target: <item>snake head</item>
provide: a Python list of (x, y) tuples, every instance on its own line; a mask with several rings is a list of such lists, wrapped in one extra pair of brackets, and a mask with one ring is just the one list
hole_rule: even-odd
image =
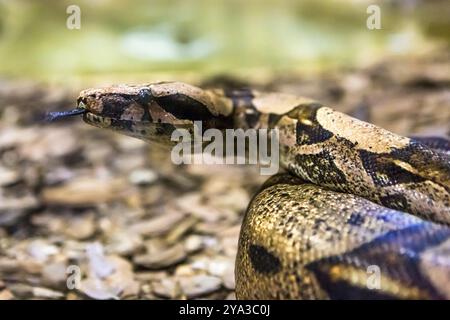
[(77, 109), (85, 109), (83, 120), (87, 123), (97, 127), (110, 129), (131, 136), (145, 140), (167, 145), (173, 131), (179, 128), (192, 129), (195, 121), (201, 121), (205, 128), (225, 126), (232, 107), (228, 103), (227, 99), (221, 97), (215, 93), (203, 90), (193, 86), (177, 82), (161, 82), (152, 84), (138, 85), (121, 85), (97, 89), (90, 89), (82, 91), (77, 101)]

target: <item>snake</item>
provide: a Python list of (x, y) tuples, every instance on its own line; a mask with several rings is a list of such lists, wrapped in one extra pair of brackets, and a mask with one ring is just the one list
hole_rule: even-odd
[(268, 179), (250, 201), (242, 222), (235, 265), (236, 295), (237, 299), (450, 299), (450, 142), (444, 137), (405, 137), (337, 111), (312, 99), (283, 93), (263, 92), (247, 88), (219, 89), (206, 89), (180, 82), (156, 82), (139, 85), (121, 85), (83, 90), (79, 96), (75, 110), (50, 114), (52, 118), (81, 114), (84, 122), (99, 128), (108, 129), (152, 143), (169, 147), (174, 145), (170, 135), (179, 128), (192, 130), (195, 121), (201, 121), (204, 129), (275, 129), (279, 134), (279, 159), (282, 170)]

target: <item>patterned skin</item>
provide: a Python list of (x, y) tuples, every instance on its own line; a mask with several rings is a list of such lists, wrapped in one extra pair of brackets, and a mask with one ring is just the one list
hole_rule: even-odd
[(270, 179), (252, 201), (247, 211), (241, 230), (236, 266), (236, 296), (241, 299), (450, 299), (450, 258), (450, 230), (447, 226), (426, 221), (406, 213), (390, 209), (354, 195), (327, 190), (287, 174), (281, 174)]
[[(450, 258), (450, 174), (450, 159), (447, 148), (449, 142), (430, 139), (415, 140), (403, 137), (335, 111), (309, 99), (282, 94), (256, 92), (251, 90), (205, 90), (179, 82), (162, 82), (135, 86), (125, 85), (100, 89), (85, 90), (80, 94), (77, 110), (84, 109), (83, 118), (85, 122), (148, 141), (169, 146), (171, 133), (177, 128), (193, 129), (193, 121), (203, 121), (203, 129), (250, 128), (275, 128), (279, 130), (281, 164), (290, 173), (272, 178), (254, 198), (248, 208), (241, 231), (236, 267), (236, 294), (238, 298), (346, 298), (450, 298)], [(368, 269), (380, 271), (381, 281), (375, 289), (368, 285)]]

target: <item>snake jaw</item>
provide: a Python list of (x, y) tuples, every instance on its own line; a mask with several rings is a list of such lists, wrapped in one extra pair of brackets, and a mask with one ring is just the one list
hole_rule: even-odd
[(112, 123), (112, 119), (107, 117), (103, 117), (90, 112), (85, 112), (83, 115), (83, 121), (87, 123), (96, 127), (103, 128), (110, 128)]

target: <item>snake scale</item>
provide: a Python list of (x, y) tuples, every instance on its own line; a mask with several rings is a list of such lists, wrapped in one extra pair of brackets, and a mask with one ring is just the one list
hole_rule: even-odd
[[(247, 89), (233, 90), (206, 90), (179, 82), (160, 82), (141, 85), (123, 85), (82, 91), (77, 101), (78, 107), (70, 114), (82, 114), (86, 123), (152, 142), (169, 146), (171, 134), (177, 128), (192, 128), (194, 121), (202, 121), (204, 131), (210, 128), (277, 129), (279, 133), (280, 162), (285, 171), (270, 178), (253, 198), (247, 209), (241, 229), (235, 270), (236, 280), (236, 296), (240, 299), (450, 299), (450, 146), (447, 140), (440, 138), (415, 139), (403, 137), (336, 111), (310, 99), (279, 93), (265, 93)], [(372, 279), (378, 279), (378, 285), (371, 285)]]

